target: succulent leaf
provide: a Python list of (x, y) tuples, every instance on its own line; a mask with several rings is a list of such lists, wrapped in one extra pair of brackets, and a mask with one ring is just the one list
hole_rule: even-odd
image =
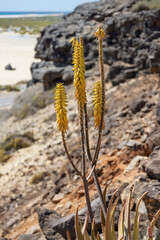
[(125, 207), (125, 212), (124, 227), (124, 240), (131, 240), (131, 232), (130, 217), (130, 213), (131, 197), (133, 189), (133, 184), (130, 189), (130, 191), (127, 197)]
[(115, 196), (118, 191), (117, 189), (112, 196), (109, 203), (106, 216), (106, 220), (105, 231), (105, 235), (104, 239), (107, 240), (115, 240), (113, 239), (112, 224), (112, 204)]
[(71, 240), (70, 233), (69, 235), (69, 231), (67, 231), (67, 240)]
[(115, 232), (115, 228), (114, 217), (116, 208), (119, 198), (119, 196), (118, 196), (115, 201), (112, 207), (111, 212), (111, 217), (112, 231), (112, 235), (114, 240), (116, 240)]
[(92, 240), (96, 240), (95, 237), (95, 219), (93, 219), (92, 227), (91, 234), (91, 238)]
[(160, 214), (160, 209), (156, 214), (152, 221), (151, 222), (148, 228), (148, 239), (146, 240), (153, 240), (153, 230), (155, 223), (158, 218)]
[(84, 240), (84, 237), (83, 237), (79, 223), (78, 214), (78, 207), (76, 211), (75, 225), (76, 236), (78, 240)]
[[(105, 217), (103, 213), (102, 208), (101, 209), (101, 226), (103, 234), (105, 231)], [(106, 202), (106, 193), (108, 185), (109, 184), (106, 184), (104, 190), (103, 189), (103, 194), (104, 202)]]
[(124, 203), (121, 210), (119, 218), (118, 227), (118, 240), (120, 240), (124, 238), (124, 215), (125, 203)]
[(133, 230), (133, 240), (138, 240), (139, 238), (139, 224), (138, 209), (140, 204), (142, 200), (148, 192), (145, 192), (140, 198), (137, 204), (136, 209), (135, 217), (134, 221)]

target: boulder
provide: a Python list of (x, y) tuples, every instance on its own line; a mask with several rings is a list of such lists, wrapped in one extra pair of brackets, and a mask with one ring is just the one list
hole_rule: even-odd
[(160, 126), (158, 125), (156, 125), (149, 135), (147, 141), (148, 146), (151, 151), (155, 148), (155, 147), (160, 145)]
[(53, 222), (58, 222), (56, 221), (62, 217), (59, 215), (54, 211), (53, 211), (46, 209), (41, 208), (37, 208), (38, 218), (39, 218), (39, 222), (41, 229), (47, 240), (60, 240), (64, 239), (61, 235), (56, 232), (52, 227)]
[(9, 64), (5, 66), (5, 70), (16, 70), (16, 68), (13, 68), (11, 64)]
[[(39, 221), (41, 229), (47, 240), (60, 239), (66, 239), (66, 232), (69, 231), (72, 240), (76, 239), (75, 238), (75, 213), (72, 214), (61, 218), (56, 212), (47, 210), (40, 208), (38, 211)], [(101, 230), (101, 221), (100, 206), (99, 199), (97, 198), (91, 203), (94, 216), (96, 223), (97, 230)], [(79, 211), (79, 219), (83, 224), (85, 219), (87, 208), (85, 207)], [(118, 218), (120, 211), (120, 204), (118, 203), (115, 214), (115, 226), (116, 230), (118, 226)], [(112, 195), (108, 195), (106, 202), (107, 207), (108, 206), (109, 200), (111, 196)], [(55, 238), (56, 234), (60, 234), (62, 238)], [(90, 223), (88, 226), (88, 231), (90, 231)]]
[(147, 162), (145, 169), (146, 173), (147, 173), (148, 177), (155, 179), (160, 180), (160, 146), (156, 146), (158, 147), (155, 147), (152, 153), (150, 154), (149, 159)]
[(120, 61), (115, 61), (111, 66), (109, 70), (108, 77), (111, 81), (113, 85), (118, 85), (118, 84), (126, 81), (126, 77), (131, 78), (136, 76), (137, 75), (132, 73), (135, 72), (135, 68), (134, 67), (136, 66)]
[(41, 233), (36, 233), (34, 234), (23, 234), (19, 236), (21, 237), (17, 240), (46, 240), (44, 236), (43, 237)]
[(158, 103), (156, 107), (156, 114), (157, 118), (157, 122), (160, 126), (160, 96), (158, 102)]
[(73, 66), (69, 65), (65, 67), (62, 73), (62, 79), (64, 83), (71, 82), (73, 81), (73, 72), (72, 67)]
[[(134, 207), (138, 200), (143, 194), (144, 192), (148, 191), (147, 195), (143, 198), (143, 201), (147, 210), (147, 213), (149, 221), (151, 222), (153, 218), (160, 208), (160, 181), (156, 180), (149, 180), (146, 175), (140, 175), (136, 177), (134, 181), (134, 187), (132, 197), (132, 207)], [(129, 184), (124, 190), (121, 195), (122, 201), (126, 198), (129, 192), (129, 190), (131, 186)], [(156, 222), (156, 227), (159, 228), (160, 226), (160, 216)], [(146, 231), (147, 229), (147, 227), (149, 226), (145, 226)]]
[(132, 113), (136, 114), (138, 112), (145, 106), (146, 102), (144, 99), (140, 98), (135, 98), (137, 99), (133, 99), (130, 103), (130, 106), (129, 107)]
[(32, 72), (33, 80), (34, 81), (38, 81), (43, 82), (47, 81), (45, 82), (53, 81), (53, 82), (58, 79), (61, 78), (61, 73), (63, 69), (64, 68), (54, 66), (48, 67), (44, 66), (46, 67), (35, 69), (33, 69), (33, 74)]

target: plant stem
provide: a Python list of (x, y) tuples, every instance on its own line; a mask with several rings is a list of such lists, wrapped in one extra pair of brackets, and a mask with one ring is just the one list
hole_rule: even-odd
[(98, 158), (101, 142), (102, 131), (104, 118), (105, 99), (105, 86), (104, 75), (104, 71), (103, 54), (103, 42), (101, 37), (99, 37), (99, 58), (100, 74), (100, 79), (102, 83), (102, 105), (101, 116), (101, 120), (99, 130), (99, 132), (97, 144), (94, 157), (92, 163), (92, 165), (96, 164)]
[[(93, 170), (93, 176), (94, 180), (97, 190), (100, 201), (101, 206), (104, 216), (106, 215), (106, 207), (102, 192), (98, 178), (95, 167)], [(92, 159), (90, 151), (89, 142), (88, 124), (88, 120), (87, 111), (86, 104), (84, 105), (85, 121), (85, 130), (86, 140), (87, 152), (89, 163), (92, 170), (93, 165), (92, 164)]]
[(106, 215), (106, 206), (103, 196), (102, 192), (98, 178), (96, 171), (96, 169), (94, 169), (93, 172), (93, 176), (94, 180), (97, 190), (101, 206), (104, 216)]
[(85, 193), (86, 202), (89, 215), (91, 223), (92, 226), (93, 218), (93, 214), (92, 210), (91, 205), (89, 194), (88, 185), (86, 178), (84, 176), (83, 181)]
[(84, 128), (84, 122), (83, 117), (84, 119), (83, 112), (83, 108), (82, 104), (79, 104), (79, 111), (80, 123), (81, 135), (81, 139), (82, 155), (82, 174), (85, 179), (86, 173), (85, 158), (85, 143)]
[(91, 163), (92, 161), (91, 152), (90, 151), (89, 140), (88, 125), (88, 117), (87, 110), (87, 106), (88, 105), (84, 104), (84, 109), (85, 123), (85, 130), (86, 142), (86, 146), (88, 158)]
[(61, 133), (62, 135), (62, 139), (64, 148), (68, 158), (72, 166), (80, 177), (83, 179), (82, 175), (73, 162), (71, 158), (66, 145), (65, 136), (63, 132)]
[(84, 127), (84, 122), (83, 109), (83, 105), (81, 104), (79, 104), (79, 114), (80, 120), (81, 136), (82, 153), (82, 171), (83, 181), (85, 193), (85, 195), (87, 207), (89, 213), (91, 224), (93, 221), (93, 215), (91, 205), (89, 194), (88, 188), (88, 184), (86, 178), (86, 174), (85, 157), (85, 144)]

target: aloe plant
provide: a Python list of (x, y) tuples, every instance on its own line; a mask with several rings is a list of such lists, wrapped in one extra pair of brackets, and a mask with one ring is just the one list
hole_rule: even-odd
[[(62, 83), (57, 84), (55, 92), (55, 108), (57, 115), (57, 128), (59, 132), (61, 132), (62, 139), (65, 151), (72, 166), (81, 178), (83, 182), (85, 193), (86, 203), (88, 211), (84, 225), (80, 224), (78, 218), (78, 208), (76, 214), (75, 225), (76, 235), (78, 240), (116, 240), (116, 236), (114, 222), (114, 216), (119, 197), (114, 200), (117, 193), (117, 191), (114, 193), (110, 201), (107, 210), (105, 205), (106, 187), (103, 193), (102, 192), (96, 171), (96, 166), (99, 154), (102, 135), (102, 131), (105, 126), (104, 120), (105, 98), (104, 64), (103, 63), (103, 40), (106, 36), (103, 30), (100, 26), (94, 35), (98, 40), (99, 48), (100, 81), (96, 82), (93, 89), (94, 122), (95, 126), (98, 130), (97, 139), (94, 155), (92, 157), (90, 150), (88, 125), (87, 102), (85, 75), (85, 66), (83, 44), (83, 36), (78, 39), (74, 38), (71, 39), (73, 50), (73, 63), (74, 79), (73, 83), (75, 88), (75, 98), (77, 102), (80, 126), (81, 144), (82, 152), (81, 156), (82, 160), (82, 167), (80, 171), (73, 161), (69, 153), (66, 142), (65, 135), (68, 127), (67, 110), (67, 104), (68, 104), (66, 91)], [(139, 226), (140, 216), (138, 213), (138, 209), (141, 201), (147, 193), (147, 192), (142, 195), (137, 204), (133, 227), (133, 237), (131, 233), (131, 228), (130, 209), (133, 186), (132, 186), (125, 202), (122, 207), (119, 218), (118, 229), (118, 240), (139, 240)], [(100, 201), (101, 207), (101, 220), (102, 232), (103, 238), (96, 230), (96, 225), (91, 206), (88, 185), (88, 179), (93, 175)], [(153, 229), (157, 219), (160, 214), (159, 210), (148, 227), (148, 240), (153, 240)], [(89, 218), (92, 225), (91, 232), (91, 237), (87, 232), (87, 223)], [(87, 178), (86, 163), (86, 159), (88, 160), (91, 170)], [(69, 233), (67, 231), (67, 239), (71, 240)], [(160, 240), (160, 233), (155, 240)]]
[[(95, 85), (93, 91), (93, 99), (95, 122), (95, 126), (98, 130), (97, 144), (96, 144), (94, 156), (91, 156), (89, 141), (88, 121), (87, 108), (87, 97), (86, 93), (85, 72), (85, 66), (83, 44), (83, 39), (82, 35), (79, 39), (73, 38), (71, 39), (73, 50), (73, 65), (74, 77), (73, 82), (75, 89), (75, 98), (77, 102), (78, 110), (79, 114), (80, 130), (81, 139), (82, 157), (82, 168), (80, 171), (74, 163), (69, 153), (66, 142), (65, 135), (68, 126), (67, 111), (67, 96), (64, 87), (62, 83), (58, 83), (56, 87), (55, 94), (55, 108), (57, 115), (57, 127), (59, 132), (61, 132), (62, 138), (63, 143), (65, 151), (69, 160), (76, 172), (81, 178), (83, 182), (85, 192), (86, 202), (88, 210), (91, 223), (93, 223), (93, 216), (90, 199), (88, 187), (88, 179), (93, 175), (98, 194), (99, 196), (102, 209), (104, 216), (106, 213), (106, 209), (105, 202), (103, 198), (102, 192), (96, 171), (96, 165), (99, 153), (101, 142), (102, 131), (104, 128), (104, 118), (105, 96), (105, 86), (104, 75), (103, 52), (103, 38), (106, 36), (103, 30), (100, 26), (94, 35), (98, 39), (99, 45), (99, 54), (100, 76), (100, 80)], [(86, 154), (91, 168), (91, 172), (87, 178), (86, 163)]]
[[(131, 238), (131, 227), (130, 220), (131, 222), (130, 214), (130, 210), (131, 198), (133, 186), (132, 186), (126, 200), (123, 205), (119, 216), (118, 229), (118, 234), (116, 239), (116, 236), (114, 224), (114, 215), (115, 211), (119, 198), (120, 197), (117, 197), (114, 202), (115, 195), (116, 195), (118, 191), (115, 191), (111, 198), (111, 199), (108, 206), (106, 217), (103, 216), (103, 212), (101, 210), (101, 220), (102, 232), (101, 237), (99, 232), (98, 231), (96, 235), (95, 233), (95, 221), (93, 221), (91, 231), (91, 236), (88, 235), (86, 221), (88, 221), (88, 217), (87, 215), (86, 220), (83, 227), (81, 227), (81, 223), (79, 222), (78, 215), (78, 210), (77, 208), (75, 219), (75, 225), (76, 239), (79, 240), (126, 240), (133, 240), (139, 240), (139, 228), (140, 216), (138, 212), (139, 207), (140, 203), (147, 193), (146, 191), (140, 198), (137, 203), (136, 208), (133, 226), (133, 233)], [(153, 230), (155, 223), (158, 218), (160, 214), (160, 210), (159, 210), (151, 222), (148, 228), (148, 236), (147, 240), (153, 240)], [(157, 232), (156, 240), (160, 240), (160, 231), (158, 234)], [(71, 240), (69, 233), (68, 231), (67, 234), (67, 240)]]

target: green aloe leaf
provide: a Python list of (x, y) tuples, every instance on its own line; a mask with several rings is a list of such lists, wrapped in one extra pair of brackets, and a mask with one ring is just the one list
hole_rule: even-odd
[(123, 206), (122, 206), (119, 218), (118, 227), (118, 240), (120, 240), (124, 238), (124, 216), (125, 202), (124, 202)]
[(84, 240), (84, 238), (82, 234), (79, 222), (78, 215), (78, 207), (76, 211), (75, 225), (76, 236), (78, 240)]
[(91, 238), (92, 240), (96, 240), (95, 237), (95, 219), (93, 219), (92, 227), (91, 234)]
[(71, 240), (70, 233), (69, 235), (69, 231), (67, 231), (67, 240)]
[(131, 197), (134, 185), (132, 185), (130, 189), (130, 191), (127, 197), (125, 207), (125, 212), (124, 227), (124, 240), (131, 240), (131, 230), (130, 217), (130, 213)]
[(138, 212), (139, 206), (142, 200), (148, 192), (145, 192), (140, 198), (138, 202), (136, 207), (136, 211), (134, 220), (133, 231), (133, 240), (138, 240), (139, 238), (139, 221)]
[(111, 218), (112, 232), (112, 236), (114, 240), (116, 240), (115, 232), (115, 228), (114, 217), (116, 208), (119, 198), (119, 196), (118, 196), (115, 201), (112, 207), (111, 212)]
[(152, 221), (151, 222), (148, 228), (148, 240), (153, 240), (153, 231), (155, 223), (158, 218), (160, 214), (160, 209), (156, 214)]
[(104, 240), (115, 240), (113, 239), (112, 226), (112, 204), (115, 196), (118, 191), (117, 189), (112, 196), (109, 203), (107, 211), (106, 218), (105, 231)]
[(155, 240), (160, 240), (160, 228), (158, 232), (157, 232)]
[(84, 237), (84, 233), (87, 232), (87, 228), (89, 217), (89, 212), (87, 212), (87, 215), (86, 215), (84, 224), (82, 230), (82, 234)]
[(87, 231), (85, 231), (84, 236), (85, 240), (91, 240), (91, 239), (88, 234)]
[[(102, 232), (104, 232), (105, 224), (105, 217), (103, 213), (102, 208), (101, 209), (101, 222)], [(108, 185), (107, 183), (104, 189), (103, 194), (104, 202), (106, 202), (106, 193)]]

